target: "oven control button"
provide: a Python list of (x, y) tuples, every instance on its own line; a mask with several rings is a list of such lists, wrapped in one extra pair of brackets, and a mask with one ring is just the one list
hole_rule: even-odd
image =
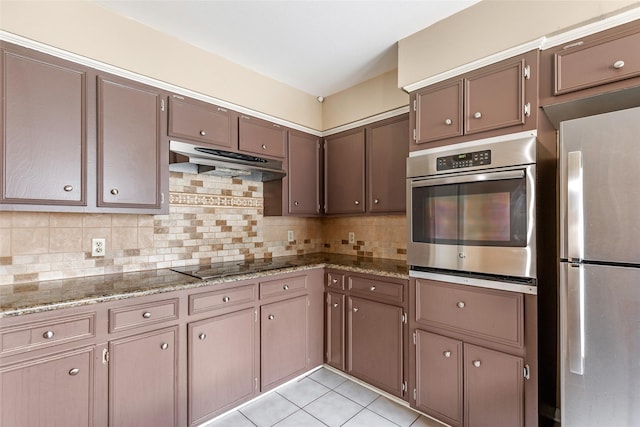
[(458, 256), (460, 259), (464, 259), (466, 258), (466, 254), (464, 252), (460, 252), (459, 251)]

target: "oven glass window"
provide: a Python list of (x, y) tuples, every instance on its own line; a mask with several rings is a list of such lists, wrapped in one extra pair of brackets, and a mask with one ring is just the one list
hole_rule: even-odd
[(526, 190), (526, 183), (524, 178), (418, 187), (412, 188), (412, 223), (413, 241), (426, 243), (477, 246), (494, 246), (525, 247), (527, 231)]

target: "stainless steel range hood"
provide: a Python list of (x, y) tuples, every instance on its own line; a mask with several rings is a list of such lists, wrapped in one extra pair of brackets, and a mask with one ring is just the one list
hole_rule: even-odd
[(282, 179), (286, 174), (282, 167), (282, 161), (264, 158), (242, 153), (221, 150), (173, 140), (169, 143), (171, 152), (169, 169), (172, 171), (230, 177), (256, 181), (272, 181)]

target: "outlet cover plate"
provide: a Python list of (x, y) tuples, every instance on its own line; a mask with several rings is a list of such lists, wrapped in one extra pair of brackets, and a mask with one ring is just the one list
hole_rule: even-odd
[(105, 256), (106, 248), (106, 239), (104, 238), (96, 238), (92, 239), (92, 246), (91, 244), (92, 252), (92, 256), (97, 257), (101, 257)]

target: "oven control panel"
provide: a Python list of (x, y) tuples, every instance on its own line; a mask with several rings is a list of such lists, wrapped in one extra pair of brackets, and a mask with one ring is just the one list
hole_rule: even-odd
[(459, 154), (437, 158), (437, 171), (445, 170), (478, 166), (491, 165), (491, 150), (484, 150), (475, 152)]

